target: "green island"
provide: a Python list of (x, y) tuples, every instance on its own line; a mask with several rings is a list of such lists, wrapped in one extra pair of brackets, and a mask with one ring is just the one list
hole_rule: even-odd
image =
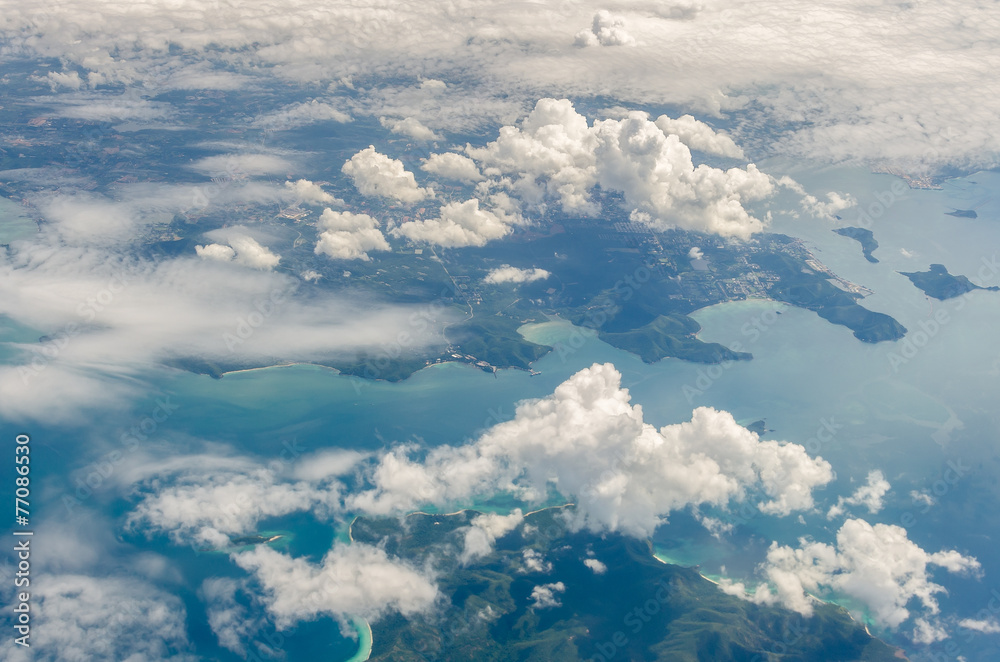
[[(841, 607), (819, 602), (812, 618), (775, 607), (759, 606), (724, 593), (694, 569), (663, 563), (655, 558), (649, 542), (612, 534), (603, 536), (567, 530), (556, 507), (527, 514), (524, 525), (499, 539), (493, 552), (462, 566), (456, 557), (474, 510), (445, 515), (414, 514), (404, 519), (357, 519), (351, 531), (354, 540), (384, 546), (387, 551), (423, 568), (427, 562), (444, 569), (438, 580), (444, 601), (430, 614), (408, 618), (392, 614), (373, 624), (372, 660), (573, 661), (577, 660), (764, 661), (773, 662), (793, 660), (886, 662), (899, 660), (896, 649), (873, 637)], [(555, 602), (546, 607), (532, 596), (537, 586), (553, 587)], [(545, 567), (533, 570), (525, 566), (526, 553)]]
[(941, 300), (945, 300), (956, 297), (971, 291), (977, 290), (998, 291), (1000, 286), (983, 287), (975, 285), (966, 276), (950, 274), (942, 264), (931, 264), (927, 272), (899, 272), (906, 277), (919, 289), (929, 296)]
[(852, 227), (837, 228), (833, 230), (836, 234), (854, 239), (861, 244), (864, 256), (870, 263), (877, 263), (880, 261), (872, 255), (873, 251), (878, 248), (879, 244), (874, 238), (872, 231), (864, 228)]

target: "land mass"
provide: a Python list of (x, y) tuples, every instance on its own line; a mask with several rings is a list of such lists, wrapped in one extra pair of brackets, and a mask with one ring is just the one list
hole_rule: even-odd
[(945, 300), (956, 297), (974, 290), (982, 290), (995, 291), (1000, 290), (998, 286), (983, 287), (973, 284), (967, 277), (960, 275), (951, 275), (942, 264), (932, 264), (927, 272), (899, 272), (904, 276), (908, 277), (915, 286), (929, 296), (941, 300)]
[[(358, 518), (351, 527), (353, 540), (379, 546), (417, 566), (448, 568), (437, 576), (443, 599), (441, 610), (408, 618), (395, 614), (373, 623), (372, 660), (482, 660), (486, 661), (669, 660), (673, 662), (775, 660), (898, 662), (896, 650), (872, 636), (842, 608), (820, 602), (810, 619), (785, 609), (756, 605), (724, 593), (693, 569), (663, 563), (654, 558), (649, 542), (612, 534), (603, 536), (567, 530), (556, 507), (527, 514), (524, 525), (497, 540), (495, 551), (463, 565), (456, 558), (475, 510), (446, 515), (413, 514), (404, 520)], [(549, 589), (552, 601), (538, 601), (537, 588)]]
[(978, 216), (976, 210), (963, 210), (957, 209), (951, 212), (946, 212), (946, 215), (962, 218), (976, 219)]
[(836, 234), (854, 239), (861, 244), (864, 256), (870, 263), (877, 263), (880, 261), (872, 255), (873, 251), (878, 248), (879, 244), (874, 238), (873, 234), (869, 229), (854, 227), (846, 227), (833, 230)]

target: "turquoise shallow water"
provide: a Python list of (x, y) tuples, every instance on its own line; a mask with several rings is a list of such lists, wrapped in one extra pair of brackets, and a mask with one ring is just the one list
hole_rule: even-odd
[[(220, 442), (265, 461), (279, 456), (290, 439), (308, 452), (333, 447), (372, 451), (393, 443), (456, 444), (475, 437), (483, 428), (511, 417), (517, 400), (546, 395), (573, 373), (596, 362), (613, 362), (650, 423), (662, 425), (689, 419), (693, 407), (705, 405), (728, 410), (742, 423), (766, 418), (770, 438), (800, 442), (832, 463), (838, 479), (817, 496), (820, 512), (782, 519), (756, 518), (743, 522), (729, 539), (712, 539), (689, 514), (677, 513), (655, 536), (658, 551), (685, 564), (700, 564), (707, 575), (746, 576), (762, 558), (771, 540), (793, 545), (803, 535), (830, 543), (840, 522), (828, 522), (823, 513), (838, 496), (851, 493), (871, 468), (881, 469), (894, 487), (881, 514), (853, 513), (872, 522), (905, 524), (911, 538), (930, 552), (950, 547), (979, 557), (986, 573), (981, 581), (940, 573), (934, 577), (950, 591), (941, 597), (942, 613), (970, 617), (986, 605), (1000, 580), (998, 493), (1000, 482), (998, 399), (1000, 392), (1000, 348), (995, 339), (1000, 323), (1000, 293), (976, 292), (958, 301), (930, 301), (897, 271), (923, 270), (936, 261), (982, 285), (1000, 284), (1000, 274), (978, 275), (1000, 246), (1000, 178), (994, 173), (983, 173), (950, 182), (940, 191), (908, 191), (869, 224), (880, 244), (877, 265), (864, 260), (858, 243), (830, 232), (833, 227), (859, 223), (850, 209), (839, 224), (776, 213), (772, 229), (802, 237), (819, 258), (843, 277), (875, 290), (862, 304), (895, 317), (911, 331), (906, 340), (868, 345), (810, 312), (767, 301), (728, 303), (696, 312), (704, 340), (740, 344), (755, 360), (709, 367), (668, 359), (650, 366), (559, 319), (521, 329), (533, 341), (562, 346), (536, 363), (537, 377), (514, 369), (493, 375), (462, 364), (433, 365), (401, 383), (362, 382), (316, 366), (290, 366), (227, 375), (221, 380), (170, 370), (146, 376), (179, 407), (157, 431), (158, 438), (181, 448), (192, 439)], [(96, 419), (76, 431), (78, 444), (53, 442), (43, 470), (52, 477), (45, 497), (54, 509), (69, 486), (58, 477), (103, 453), (125, 422)], [(792, 174), (812, 190), (835, 189), (852, 193), (865, 210), (892, 188), (892, 177), (844, 169)], [(268, 523), (262, 528), (295, 531), (288, 552), (318, 560), (334, 541), (334, 527), (299, 515)], [(301, 627), (288, 645), (346, 660), (358, 645), (328, 621)], [(160, 540), (130, 543), (159, 550), (185, 569), (185, 578), (196, 587), (203, 577), (237, 572), (224, 557), (207, 563)], [(193, 639), (209, 647), (212, 634), (198, 628), (198, 598), (186, 594)], [(940, 309), (950, 318), (910, 351), (905, 347)], [(109, 490), (95, 499), (119, 518), (132, 506)], [(961, 644), (970, 661), (994, 643), (986, 635)], [(909, 497), (913, 490), (935, 494), (937, 504), (927, 509)], [(956, 219), (942, 212), (977, 206), (979, 219)], [(816, 432), (831, 421), (838, 429), (832, 441), (820, 442)], [(953, 464), (967, 468), (956, 482), (943, 480)], [(144, 417), (151, 403), (135, 402), (132, 418)], [(762, 164), (763, 170), (781, 175), (782, 163)], [(791, 208), (796, 202), (786, 198), (775, 207)]]

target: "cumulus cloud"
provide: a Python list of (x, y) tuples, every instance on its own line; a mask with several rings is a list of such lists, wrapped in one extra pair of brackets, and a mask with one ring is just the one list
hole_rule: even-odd
[(233, 262), (240, 265), (256, 269), (267, 270), (273, 269), (280, 262), (280, 256), (273, 253), (267, 248), (261, 245), (253, 238), (242, 234), (230, 233), (227, 245), (215, 243), (206, 245), (199, 245), (195, 247), (196, 253), (200, 258), (224, 262)]
[(421, 169), (435, 175), (468, 183), (473, 183), (485, 179), (473, 160), (463, 155), (451, 152), (433, 154), (421, 165)]
[[(568, 100), (541, 99), (519, 127), (503, 127), (497, 140), (481, 148), (467, 148), (467, 153), (482, 165), (484, 175), (511, 177), (510, 189), (517, 197), (532, 205), (541, 205), (548, 199), (556, 199), (564, 212), (594, 215), (599, 211), (589, 191), (599, 184), (605, 190), (621, 191), (634, 216), (656, 229), (683, 228), (745, 238), (763, 228), (763, 223), (748, 212), (744, 204), (768, 197), (774, 192), (770, 178), (753, 166), (723, 170), (703, 164), (695, 167), (690, 150), (674, 133), (668, 135), (643, 112), (631, 112), (623, 119), (605, 119), (589, 124)], [(688, 138), (698, 132), (688, 123)], [(707, 136), (706, 126), (699, 135)]]
[(536, 610), (540, 610), (558, 607), (562, 604), (558, 594), (565, 592), (566, 588), (564, 582), (556, 582), (533, 587), (530, 597), (531, 603), (531, 607)]
[(789, 176), (782, 176), (776, 183), (800, 195), (800, 204), (803, 210), (815, 217), (833, 220), (836, 212), (855, 206), (857, 201), (849, 194), (842, 194), (835, 191), (827, 192), (825, 202), (807, 192), (804, 187)]
[(520, 283), (531, 282), (548, 278), (551, 274), (546, 270), (538, 268), (528, 269), (524, 269), (510, 266), (505, 264), (498, 268), (490, 270), (484, 279), (485, 283), (493, 284), (512, 283)]
[(592, 558), (588, 558), (583, 561), (584, 565), (591, 569), (595, 574), (600, 575), (605, 574), (607, 570), (607, 565), (597, 559)]
[[(777, 603), (806, 615), (812, 614), (813, 601), (810, 595), (837, 595), (849, 597), (864, 605), (874, 620), (883, 627), (896, 628), (911, 616), (911, 603), (916, 600), (920, 605), (918, 614), (937, 615), (939, 608), (935, 595), (946, 590), (931, 580), (930, 566), (940, 567), (952, 573), (975, 574), (979, 572), (979, 562), (956, 551), (927, 552), (908, 539), (905, 529), (894, 525), (870, 524), (860, 519), (849, 519), (839, 528), (836, 545), (801, 540), (798, 549), (773, 543), (761, 568), (768, 582), (759, 584), (749, 597), (744, 583), (722, 582), (723, 590), (765, 604)], [(918, 626), (918, 631), (930, 637), (934, 628)]]
[(252, 573), (263, 589), (263, 599), (271, 616), (279, 629), (286, 629), (299, 620), (312, 620), (323, 614), (342, 619), (349, 615), (357, 615), (374, 621), (391, 609), (405, 616), (427, 611), (433, 606), (439, 594), (432, 576), (401, 561), (390, 558), (383, 549), (360, 543), (335, 544), (318, 565), (300, 557), (294, 558), (263, 546), (232, 556), (237, 565)]
[(827, 519), (833, 519), (842, 515), (846, 511), (845, 506), (865, 506), (871, 514), (877, 513), (882, 509), (884, 496), (891, 489), (891, 485), (885, 478), (883, 473), (879, 470), (873, 470), (868, 474), (866, 484), (860, 487), (849, 497), (839, 497), (837, 504), (831, 507), (827, 514)]
[(730, 414), (705, 407), (694, 410), (691, 421), (657, 429), (643, 420), (642, 407), (630, 404), (630, 393), (620, 385), (621, 376), (611, 364), (595, 364), (564, 381), (551, 396), (519, 404), (514, 419), (492, 427), (473, 443), (461, 447), (441, 446), (430, 450), (422, 463), (411, 459), (405, 448), (386, 451), (371, 476), (375, 488), (351, 495), (348, 508), (373, 513), (409, 512), (424, 504), (445, 504), (467, 501), (476, 495), (509, 492), (527, 500), (541, 501), (552, 487), (577, 504), (570, 516), (572, 526), (596, 531), (617, 531), (647, 537), (672, 511), (703, 503), (724, 507), (731, 501), (754, 498), (762, 512), (779, 516), (813, 507), (812, 490), (833, 480), (829, 463), (809, 457), (800, 445), (763, 440), (736, 423)]
[(389, 251), (391, 248), (380, 229), (378, 221), (369, 215), (334, 211), (328, 208), (324, 210), (317, 225), (323, 230), (319, 235), (315, 250), (316, 255), (324, 254), (334, 259), (370, 261), (369, 251)]
[(492, 553), (495, 541), (513, 530), (523, 522), (524, 518), (521, 509), (516, 509), (506, 516), (493, 513), (479, 515), (472, 520), (471, 525), (465, 532), (463, 550), (459, 560), (464, 564)]
[(540, 573), (544, 574), (552, 571), (553, 567), (552, 563), (546, 560), (543, 554), (534, 549), (529, 548), (524, 550), (522, 554), (523, 568), (522, 572), (529, 573)]
[(61, 72), (54, 72), (48, 72), (46, 78), (54, 92), (58, 87), (65, 87), (74, 90), (79, 90), (83, 83), (82, 79), (77, 71)]
[(445, 247), (483, 246), (488, 242), (505, 236), (511, 232), (511, 225), (508, 217), (501, 212), (481, 209), (477, 199), (471, 199), (464, 202), (452, 202), (441, 206), (439, 218), (404, 222), (389, 232), (394, 236), (406, 238), (413, 242), (433, 244)]
[(625, 20), (612, 14), (606, 10), (600, 10), (593, 18), (591, 30), (583, 30), (576, 35), (574, 43), (578, 47), (597, 46), (635, 46), (635, 40), (625, 29)]
[(421, 141), (428, 141), (441, 140), (444, 138), (439, 135), (415, 118), (409, 117), (399, 119), (380, 117), (379, 120), (383, 127), (387, 128), (393, 133), (403, 135)]
[(687, 113), (674, 120), (666, 115), (662, 115), (655, 120), (655, 124), (667, 135), (676, 135), (681, 142), (690, 148), (709, 154), (742, 160), (746, 158), (742, 149), (727, 135), (717, 132), (707, 124), (696, 119)]
[(390, 198), (406, 203), (415, 203), (434, 196), (433, 190), (419, 187), (412, 173), (406, 171), (402, 162), (377, 152), (372, 145), (356, 154), (344, 164), (342, 171), (349, 176), (357, 189), (365, 196)]
[(314, 205), (334, 204), (343, 205), (344, 201), (324, 191), (320, 185), (305, 179), (298, 179), (300, 180), (285, 182), (284, 186), (294, 197), (296, 203), (303, 203)]
[(912, 640), (917, 643), (925, 645), (929, 645), (947, 639), (949, 636), (946, 630), (940, 624), (931, 622), (922, 618), (918, 618), (914, 622), (915, 626), (911, 636)]

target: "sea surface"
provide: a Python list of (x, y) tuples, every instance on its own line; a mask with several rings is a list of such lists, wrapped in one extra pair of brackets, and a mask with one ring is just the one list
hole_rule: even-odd
[[(675, 513), (654, 537), (660, 557), (699, 568), (706, 576), (745, 579), (761, 562), (771, 541), (795, 545), (801, 537), (832, 543), (843, 518), (827, 520), (826, 509), (862, 484), (871, 469), (880, 469), (893, 486), (880, 513), (855, 508), (851, 514), (869, 521), (903, 525), (911, 539), (930, 552), (951, 548), (978, 557), (985, 574), (979, 579), (935, 573), (949, 594), (939, 596), (942, 615), (960, 649), (968, 661), (991, 659), (1000, 640), (996, 635), (965, 637), (956, 627), (957, 618), (975, 617), (1000, 586), (1000, 451), (1000, 343), (1000, 292), (979, 291), (945, 302), (929, 299), (898, 272), (924, 270), (936, 262), (982, 286), (1000, 285), (1000, 174), (984, 172), (946, 182), (941, 190), (900, 190), (899, 178), (851, 168), (797, 171), (781, 162), (765, 162), (759, 166), (773, 175), (790, 174), (811, 191), (835, 190), (853, 195), (859, 207), (842, 211), (840, 222), (793, 214), (799, 202), (787, 191), (774, 202), (771, 230), (802, 238), (818, 259), (842, 277), (874, 291), (861, 305), (892, 315), (910, 331), (902, 341), (866, 344), (812, 312), (765, 300), (725, 303), (696, 312), (703, 340), (739, 345), (754, 356), (752, 361), (709, 366), (668, 359), (649, 365), (558, 318), (521, 328), (527, 339), (560, 347), (533, 365), (540, 375), (509, 369), (494, 375), (463, 364), (435, 364), (398, 383), (360, 381), (321, 367), (298, 365), (229, 374), (219, 380), (169, 369), (146, 377), (179, 408), (156, 432), (156, 443), (184, 445), (196, 439), (217, 442), (265, 462), (279, 456), (290, 440), (308, 452), (331, 447), (373, 451), (395, 443), (459, 444), (475, 438), (484, 428), (512, 417), (518, 400), (545, 396), (573, 373), (596, 362), (613, 362), (649, 422), (658, 426), (688, 420), (695, 406), (727, 409), (743, 424), (765, 419), (768, 438), (800, 443), (833, 464), (837, 479), (817, 495), (817, 511), (785, 518), (730, 516), (736, 526), (731, 535), (713, 539), (688, 513)], [(118, 435), (154, 407), (154, 398), (133, 403), (125, 420), (95, 420), (73, 429), (34, 428), (45, 458), (38, 461), (45, 482), (44, 508), (59, 509), (86, 468), (113, 447)], [(167, 539), (124, 534), (125, 554), (150, 549), (173, 560), (181, 568), (190, 635), (202, 649), (216, 650), (196, 589), (208, 576), (242, 576), (228, 558), (173, 546)], [(359, 642), (328, 619), (300, 625), (294, 633), (260, 633), (280, 639), (290, 659), (347, 659), (356, 654)], [(261, 523), (261, 529), (294, 532), (284, 549), (318, 561), (343, 531), (344, 523), (319, 522), (305, 514)], [(90, 498), (117, 528), (134, 503), (126, 493), (110, 487)], [(830, 231), (851, 224), (870, 228), (879, 243), (876, 265), (865, 260), (858, 242)], [(978, 219), (954, 218), (944, 212), (976, 208)], [(913, 491), (933, 495), (932, 507), (914, 501)], [(935, 312), (947, 312), (948, 323), (935, 325)], [(893, 633), (882, 633), (889, 641), (906, 642)], [(923, 654), (945, 650), (940, 643)]]

